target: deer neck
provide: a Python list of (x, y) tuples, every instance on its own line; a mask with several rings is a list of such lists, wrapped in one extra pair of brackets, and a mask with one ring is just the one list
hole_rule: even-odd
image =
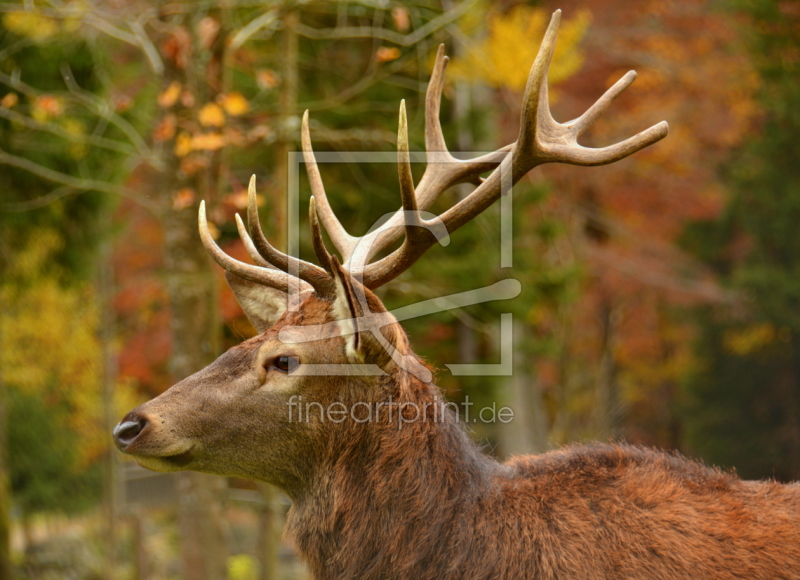
[(443, 537), (455, 543), (453, 518), (482, 496), (490, 492), (492, 479), (502, 468), (500, 464), (483, 454), (471, 440), (453, 410), (445, 407), (438, 387), (412, 380), (405, 388), (390, 390), (393, 401), (400, 401), (395, 412), (400, 411), (403, 402), (413, 402), (418, 405), (438, 405), (441, 412), (438, 416), (400, 424), (396, 417), (381, 416), (381, 420), (346, 427), (332, 440), (330, 461), (320, 470), (306, 492), (296, 496), (287, 523), (287, 531), (317, 578), (336, 577), (366, 577), (382, 560), (397, 556), (401, 551), (409, 557), (426, 558)]

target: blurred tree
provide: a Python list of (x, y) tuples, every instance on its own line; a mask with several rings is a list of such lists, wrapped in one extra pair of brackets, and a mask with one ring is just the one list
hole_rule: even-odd
[(730, 201), (719, 219), (698, 223), (686, 232), (686, 245), (715, 267), (727, 287), (738, 296), (735, 310), (711, 309), (702, 313), (703, 330), (697, 343), (703, 365), (688, 386), (685, 413), (687, 446), (711, 462), (737, 467), (744, 476), (795, 480), (800, 478), (800, 239), (796, 233), (800, 217), (800, 183), (797, 178), (800, 155), (795, 139), (800, 128), (800, 93), (797, 82), (800, 70), (800, 8), (796, 3), (767, 0), (747, 0), (733, 3), (732, 8), (743, 21), (742, 31), (760, 80), (758, 96), (763, 112), (756, 125), (757, 135), (741, 147), (726, 166), (725, 181), (732, 192)]
[(18, 252), (6, 267), (4, 280), (0, 290), (0, 301), (14, 307), (3, 310), (0, 316), (4, 346), (0, 355), (2, 382), (8, 390), (8, 427), (10, 476), (15, 502), (25, 520), (35, 513), (53, 511), (72, 511), (87, 505), (98, 490), (98, 459), (107, 447), (100, 407), (102, 399), (99, 392), (99, 348), (96, 337), (97, 319), (90, 288), (64, 285), (43, 272), (58, 269), (52, 265), (53, 256), (58, 253), (60, 240), (53, 231), (40, 230), (26, 250)]
[[(8, 457), (8, 421), (9, 417), (8, 408), (8, 388), (0, 372), (0, 427), (0, 465), (0, 578), (5, 578), (13, 580), (11, 556), (11, 522), (10, 518), (11, 502), (11, 487)], [(4, 339), (0, 333), (0, 345)]]
[[(30, 168), (76, 166), (80, 169), (72, 184), (87, 181), (86, 174), (112, 179), (117, 173), (111, 160), (115, 153), (103, 140), (87, 134), (86, 119), (76, 102), (62, 99), (52, 93), (62, 83), (60, 67), (69, 60), (74, 76), (89, 89), (97, 89), (99, 82), (93, 71), (93, 53), (83, 40), (70, 36), (77, 24), (73, 21), (62, 22), (18, 13), (7, 5), (0, 31), (0, 81), (7, 85), (10, 76), (26, 70), (25, 80), (36, 84), (38, 91), (23, 82), (14, 90), (0, 91), (0, 163), (5, 164), (3, 194), (0, 203), (0, 264), (3, 360), (0, 398), (9, 403), (0, 424), (0, 443), (9, 442), (7, 470), (3, 469), (0, 487), (7, 481), (14, 485), (15, 503), (25, 518), (36, 512), (82, 508), (97, 489), (96, 463), (108, 442), (96, 418), (97, 391), (91, 364), (86, 364), (83, 376), (67, 376), (64, 368), (93, 362), (98, 353), (90, 337), (97, 330), (91, 315), (77, 322), (75, 316), (88, 313), (86, 279), (93, 274), (93, 249), (103, 230), (99, 218), (112, 204), (106, 196), (95, 193), (75, 197), (69, 183), (51, 191), (46, 182), (30, 174)], [(0, 540), (7, 549), (8, 511), (0, 508)], [(83, 340), (69, 343), (78, 331), (72, 325), (85, 324)], [(58, 147), (59, 138), (69, 136), (69, 147)], [(21, 263), (40, 256), (21, 272)], [(60, 448), (47, 439), (47, 434), (56, 434), (51, 440), (62, 443)], [(46, 381), (47, 393), (42, 391), (37, 381)], [(52, 334), (57, 328), (64, 332), (60, 338)], [(31, 366), (35, 373), (24, 376)], [(0, 577), (11, 577), (0, 570)], [(69, 310), (77, 303), (81, 308)]]

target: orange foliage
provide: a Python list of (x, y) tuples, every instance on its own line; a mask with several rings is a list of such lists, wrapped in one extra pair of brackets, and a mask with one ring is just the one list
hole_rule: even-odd
[[(715, 218), (726, 204), (725, 191), (718, 178), (720, 166), (744, 139), (759, 113), (754, 97), (757, 81), (730, 16), (705, 0), (682, 2), (653, 0), (637, 3), (602, 0), (591, 4), (593, 19), (583, 47), (588, 56), (582, 70), (561, 85), (553, 115), (560, 121), (576, 117), (628, 70), (637, 69), (638, 79), (580, 140), (587, 146), (601, 146), (621, 140), (665, 118), (671, 126), (668, 138), (625, 160), (606, 167), (584, 169), (561, 166), (545, 166), (540, 170), (554, 186), (554, 211), (570, 224), (572, 256), (585, 265), (589, 275), (581, 296), (570, 317), (567, 350), (574, 372), (596, 374), (600, 368), (604, 349), (612, 350), (616, 379), (630, 428), (624, 434), (634, 442), (646, 432), (635, 425), (649, 423), (664, 424), (679, 382), (697, 364), (691, 354), (692, 324), (673, 315), (676, 307), (728, 299), (708, 270), (678, 249), (676, 242), (688, 222)], [(550, 3), (548, 9), (563, 8), (566, 15), (579, 11), (585, 2)], [(611, 344), (604, 342), (601, 313), (611, 312)], [(644, 442), (670, 446), (672, 435), (665, 426), (661, 435)]]

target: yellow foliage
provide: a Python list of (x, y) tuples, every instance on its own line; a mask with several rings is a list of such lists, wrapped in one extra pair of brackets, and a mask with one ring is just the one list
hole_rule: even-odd
[(12, 11), (3, 15), (3, 23), (6, 28), (18, 36), (27, 37), (37, 43), (44, 43), (60, 33), (60, 27), (58, 21), (52, 18), (34, 12), (22, 11)]
[(199, 110), (199, 121), (202, 126), (207, 127), (223, 127), (225, 124), (225, 115), (221, 107), (213, 103), (207, 103)]
[(396, 59), (400, 57), (401, 51), (396, 47), (379, 47), (376, 52), (376, 60), (379, 62), (388, 62)]
[(229, 557), (227, 563), (229, 580), (254, 580), (258, 579), (259, 563), (255, 558), (247, 554), (239, 554), (234, 556)]
[(220, 230), (219, 229), (215, 224), (214, 222), (209, 221), (208, 224), (208, 229), (210, 234), (212, 238), (216, 240), (220, 238), (221, 234)]
[(32, 105), (31, 116), (37, 121), (44, 124), (54, 118), (60, 117), (64, 113), (65, 107), (63, 100), (59, 97), (52, 95), (45, 94), (36, 97)]
[(99, 314), (91, 287), (65, 287), (52, 275), (54, 254), (60, 246), (60, 240), (53, 232), (43, 231), (31, 236), (32, 243), (9, 264), (8, 275), (0, 288), (0, 301), (4, 306), (0, 312), (0, 334), (3, 338), (3, 347), (0, 351), (0, 369), (3, 384), (49, 401), (65, 401), (70, 411), (66, 426), (81, 438), (81, 462), (86, 463), (98, 457), (108, 446), (108, 437), (102, 419), (101, 374), (101, 350), (97, 338)]
[[(78, 137), (81, 137), (85, 135), (86, 131), (84, 124), (80, 120), (73, 118), (66, 118), (61, 124), (64, 130), (70, 135)], [(68, 150), (71, 156), (76, 159), (82, 159), (87, 153), (88, 149), (85, 143), (71, 142), (69, 145)]]
[[(37, 11), (35, 7), (29, 10), (15, 10), (5, 13), (2, 18), (4, 27), (18, 36), (29, 38), (39, 44), (49, 41), (61, 34), (68, 34), (76, 31), (80, 27), (81, 18), (77, 15), (66, 18), (52, 18)], [(69, 7), (74, 10), (79, 7), (79, 3), (75, 2)]]
[(181, 84), (177, 81), (173, 81), (163, 92), (158, 95), (157, 100), (160, 107), (164, 108), (168, 108), (176, 103), (181, 94)]
[(192, 138), (190, 134), (185, 132), (181, 132), (176, 138), (174, 152), (179, 157), (184, 157), (190, 153), (193, 149), (192, 144)]
[[(497, 88), (506, 88), (519, 92), (524, 89), (529, 71), (537, 52), (550, 18), (550, 13), (542, 9), (520, 5), (515, 7), (507, 14), (496, 14), (489, 16), (488, 28), (489, 32), (485, 39), (473, 45), (465, 56), (454, 61), (449, 72), (453, 78), (465, 81), (486, 83)], [(578, 47), (587, 30), (591, 19), (590, 11), (584, 9), (578, 12), (574, 18), (562, 21), (555, 51), (548, 75), (550, 84), (556, 84), (570, 77), (579, 70), (583, 62), (583, 54)]]
[(211, 133), (205, 133), (196, 135), (192, 138), (191, 145), (193, 150), (215, 151), (225, 146), (226, 142), (225, 137), (219, 133), (213, 132)]
[(10, 92), (5, 95), (0, 101), (0, 107), (7, 108), (12, 108), (19, 102), (19, 98), (16, 93)]
[(751, 326), (740, 329), (726, 331), (723, 340), (724, 347), (727, 351), (740, 356), (745, 356), (760, 350), (778, 341), (787, 341), (790, 337), (789, 332), (777, 329), (772, 324), (766, 323)]
[(227, 114), (231, 116), (239, 116), (249, 112), (249, 103), (240, 92), (233, 92), (222, 95), (220, 101), (222, 106)]

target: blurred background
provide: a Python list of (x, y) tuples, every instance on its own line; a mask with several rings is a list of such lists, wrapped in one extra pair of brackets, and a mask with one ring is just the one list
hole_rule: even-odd
[[(673, 450), (752, 478), (800, 479), (800, 74), (800, 2), (793, 0), (609, 0), (546, 2), (451, 0), (400, 3), (389, 0), (256, 2), (252, 0), (28, 0), (0, 5), (0, 579), (246, 580), (307, 577), (279, 530), (289, 501), (269, 486), (197, 474), (159, 475), (131, 464), (111, 446), (110, 429), (129, 409), (163, 391), (254, 332), (202, 247), (196, 231), (198, 203), (205, 198), (217, 241), (233, 256), (246, 259), (232, 217), (245, 208), (247, 180), (257, 174), (263, 227), (276, 246), (286, 247), (288, 154), (299, 149), (299, 116), (310, 109), (312, 140), (317, 151), (391, 151), (395, 149), (398, 104), (407, 100), (412, 150), (423, 150), (423, 97), (437, 45), (444, 42), (451, 57), (441, 117), (450, 151), (492, 151), (515, 140), (524, 83), (552, 10), (564, 9), (558, 48), (550, 73), (552, 110), (560, 122), (576, 117), (629, 69), (640, 77), (583, 137), (585, 146), (609, 145), (665, 119), (671, 124), (668, 139), (609, 167), (540, 166), (514, 188), (514, 268), (499, 266), (499, 210), (495, 207), (455, 234), (449, 248), (438, 247), (380, 294), (391, 308), (516, 277), (524, 289), (517, 299), (437, 314), (405, 323), (416, 351), (438, 370), (438, 383), (452, 401), (508, 405), (516, 412), (513, 422), (474, 424), (474, 437), (499, 459), (583, 440), (619, 440)], [(329, 198), (348, 230), (360, 234), (400, 202), (394, 164), (328, 164), (321, 167)], [(500, 314), (514, 313), (513, 376), (453, 377), (444, 364), (501, 361)], [(442, 211), (470, 189), (444, 194), (432, 211)], [(305, 224), (300, 255), (312, 259)], [(301, 215), (310, 191), (301, 177)]]

